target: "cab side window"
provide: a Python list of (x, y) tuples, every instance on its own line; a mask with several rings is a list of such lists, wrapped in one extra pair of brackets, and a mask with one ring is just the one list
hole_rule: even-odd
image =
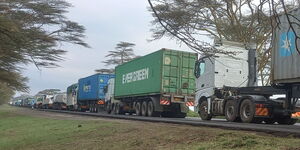
[(200, 72), (200, 76), (204, 74), (206, 66), (205, 67), (205, 62), (203, 61), (204, 62), (200, 62), (199, 66)]
[(202, 60), (198, 61), (197, 61), (195, 65), (195, 74), (196, 78), (198, 78), (205, 73), (205, 70), (206, 66), (204, 61)]

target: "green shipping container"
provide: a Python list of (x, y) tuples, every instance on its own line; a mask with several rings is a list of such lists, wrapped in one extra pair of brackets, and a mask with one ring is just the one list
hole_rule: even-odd
[(195, 62), (197, 58), (197, 54), (193, 53), (180, 51), (165, 49), (160, 50), (155, 52), (139, 58), (118, 66), (115, 69), (116, 78), (115, 81), (115, 98), (119, 98), (159, 94), (167, 94), (187, 96), (193, 96), (195, 91), (195, 85), (194, 68)]

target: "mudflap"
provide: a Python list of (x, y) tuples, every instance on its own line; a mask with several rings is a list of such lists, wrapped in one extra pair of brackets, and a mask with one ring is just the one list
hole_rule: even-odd
[(188, 113), (189, 109), (189, 107), (184, 104), (186, 103), (181, 103), (180, 106), (181, 113)]
[(154, 97), (150, 97), (150, 98), (152, 101), (154, 105), (154, 109), (155, 107), (154, 111), (157, 112), (163, 112), (164, 111), (164, 107), (160, 104), (160, 96), (156, 96)]

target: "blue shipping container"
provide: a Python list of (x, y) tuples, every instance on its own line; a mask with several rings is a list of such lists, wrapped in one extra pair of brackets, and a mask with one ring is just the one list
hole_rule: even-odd
[(105, 96), (105, 94), (103, 90), (104, 88), (107, 84), (108, 80), (115, 77), (115, 75), (111, 74), (96, 74), (94, 75), (79, 79), (78, 84), (78, 101), (87, 100), (104, 100)]

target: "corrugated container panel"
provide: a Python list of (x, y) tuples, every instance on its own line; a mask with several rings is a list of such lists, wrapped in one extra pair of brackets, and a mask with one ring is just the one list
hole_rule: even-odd
[[(296, 37), (295, 35), (296, 35), (300, 36), (300, 31), (299, 27), (295, 24), (293, 25), (296, 30), (296, 33), (292, 32), (292, 31), (289, 27), (289, 26), (286, 15), (282, 15), (278, 18), (280, 18), (280, 23), (278, 28), (276, 28), (273, 38), (274, 39), (272, 55), (272, 79), (274, 83), (285, 83), (300, 82), (300, 56), (296, 49), (296, 43), (300, 49), (300, 40), (295, 41)], [(297, 18), (294, 18), (290, 16), (290, 20), (299, 24), (300, 14), (300, 9), (296, 9), (290, 12), (290, 13), (296, 17)]]
[(163, 49), (142, 57), (116, 67), (115, 97), (122, 97), (140, 95), (144, 95), (164, 93), (179, 95), (193, 95), (195, 88), (195, 78), (193, 73), (195, 62), (197, 58), (197, 54), (193, 53), (179, 51), (173, 50)]
[(110, 78), (114, 78), (114, 75), (112, 74), (96, 74), (85, 78), (79, 79), (78, 84), (78, 99), (79, 101), (84, 100), (98, 100), (106, 98), (103, 90), (107, 83)]

